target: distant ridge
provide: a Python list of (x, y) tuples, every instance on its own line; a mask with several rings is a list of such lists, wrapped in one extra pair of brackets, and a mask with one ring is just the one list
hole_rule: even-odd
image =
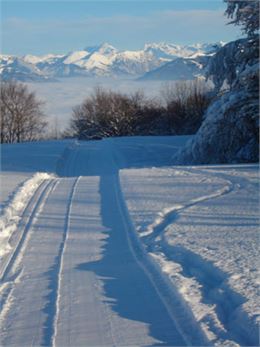
[[(143, 79), (165, 79), (169, 66), (175, 66), (179, 69), (182, 64), (183, 76), (189, 75), (188, 70), (192, 69), (192, 75), (197, 73), (202, 57), (214, 54), (224, 43), (208, 44), (209, 43), (180, 46), (182, 45), (163, 43), (147, 43), (142, 50), (129, 50), (121, 51), (106, 42), (100, 45), (88, 47), (79, 51), (73, 51), (63, 55), (48, 54), (43, 56), (27, 55), (21, 57), (17, 57), (9, 55), (0, 55), (0, 77), (5, 80), (14, 79), (25, 81), (44, 81), (57, 78), (64, 77), (84, 76), (93, 77), (97, 76), (114, 77), (126, 76), (140, 77), (144, 75)], [(175, 75), (171, 73), (171, 79), (177, 79), (177, 74)], [(185, 72), (185, 65), (189, 69)]]

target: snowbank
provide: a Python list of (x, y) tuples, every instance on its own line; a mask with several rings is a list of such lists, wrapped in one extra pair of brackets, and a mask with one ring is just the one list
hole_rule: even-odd
[(53, 175), (45, 173), (37, 173), (33, 175), (33, 177), (28, 179), (22, 186), (18, 188), (10, 202), (8, 201), (0, 216), (0, 257), (1, 257), (10, 250), (9, 241), (13, 233), (19, 226), (19, 222), (26, 207), (31, 198), (34, 194), (43, 181), (54, 177)]

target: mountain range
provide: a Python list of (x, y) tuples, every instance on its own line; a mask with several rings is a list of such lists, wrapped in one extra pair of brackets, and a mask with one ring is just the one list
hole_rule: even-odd
[(13, 79), (24, 81), (47, 81), (63, 77), (85, 76), (90, 77), (100, 76), (107, 77), (125, 77), (130, 76), (147, 80), (156, 79), (188, 79), (198, 75), (203, 74), (204, 63), (208, 60), (205, 58), (212, 55), (224, 44), (221, 42), (214, 44), (198, 44), (182, 46), (174, 44), (162, 43), (154, 43), (146, 44), (142, 50), (132, 51), (129, 50), (121, 51), (107, 43), (102, 44), (98, 46), (87, 47), (80, 51), (73, 51), (63, 55), (48, 54), (43, 56), (27, 55), (20, 57), (9, 55), (0, 55), (0, 78), (4, 80)]

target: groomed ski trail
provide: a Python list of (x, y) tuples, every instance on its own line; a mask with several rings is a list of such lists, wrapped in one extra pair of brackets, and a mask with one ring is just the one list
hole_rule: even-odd
[(61, 298), (60, 299), (61, 283), (61, 278), (63, 270), (63, 264), (65, 251), (66, 247), (66, 243), (69, 236), (70, 222), (70, 218), (71, 212), (72, 202), (75, 192), (76, 187), (79, 180), (79, 178), (77, 178), (74, 182), (69, 196), (65, 222), (63, 238), (61, 243), (59, 252), (58, 257), (58, 278), (56, 291), (55, 296), (55, 311), (53, 325), (52, 345), (56, 347), (55, 338), (56, 340), (57, 330), (57, 325), (58, 319), (60, 312), (59, 306)]
[[(89, 346), (130, 346), (137, 345), (148, 346), (161, 343), (170, 346), (190, 345), (190, 340), (173, 318), (172, 313), (174, 309), (168, 308), (169, 302), (163, 300), (163, 295), (159, 294), (160, 280), (156, 288), (153, 281), (148, 262), (141, 248), (137, 245), (137, 241), (130, 240), (131, 229), (127, 214), (124, 211), (126, 207), (122, 200), (118, 175), (118, 170), (113, 158), (113, 148), (99, 142), (98, 144), (88, 144), (84, 150), (84, 145), (79, 146), (75, 171), (69, 173), (73, 176), (80, 172), (82, 176), (76, 190), (71, 213), (71, 226), (64, 259), (64, 269), (62, 277), (60, 311), (55, 346), (74, 345), (82, 345), (87, 340)], [(206, 341), (197, 331), (195, 344), (201, 344)], [(92, 209), (84, 211), (78, 208), (84, 203)], [(177, 306), (175, 312), (177, 320), (179, 314)], [(84, 154), (85, 160), (81, 160)]]
[[(67, 150), (59, 166), (60, 178), (55, 179), (55, 184), (46, 196), (39, 209), (35, 204), (35, 212), (27, 225), (27, 232), (30, 236), (24, 244), (22, 252), (19, 245), (14, 258), (18, 261), (11, 261), (9, 268), (15, 267), (17, 277), (12, 280), (12, 288), (7, 299), (8, 303), (1, 321), (0, 336), (2, 346), (107, 346), (153, 346), (158, 345), (171, 346), (204, 345), (208, 342), (198, 328), (192, 315), (182, 311), (181, 299), (172, 292), (156, 267), (149, 259), (135, 233), (121, 192), (117, 166), (114, 160), (112, 143), (95, 142), (84, 144), (76, 144)], [(5, 288), (7, 275), (1, 285)]]

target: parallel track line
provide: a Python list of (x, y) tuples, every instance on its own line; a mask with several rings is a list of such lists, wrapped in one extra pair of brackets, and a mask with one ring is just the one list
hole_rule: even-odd
[[(23, 229), (20, 233), (20, 237), (19, 237), (13, 250), (3, 265), (0, 270), (0, 283), (5, 281), (6, 277), (13, 265), (20, 251), (28, 233), (32, 225), (38, 210), (42, 204), (44, 204), (48, 196), (53, 188), (54, 188), (55, 180), (52, 180), (48, 182), (43, 182), (38, 189), (36, 193), (40, 194), (40, 195), (35, 204), (32, 211), (27, 219), (27, 220)], [(25, 216), (28, 208), (29, 209), (30, 205), (35, 197), (35, 193), (34, 195), (30, 200), (27, 205), (23, 214), (20, 224)], [(48, 192), (47, 194), (46, 196), (46, 192)]]
[(68, 239), (70, 226), (70, 218), (73, 198), (75, 193), (76, 187), (79, 181), (80, 177), (77, 177), (74, 181), (71, 190), (68, 201), (64, 231), (63, 237), (60, 248), (58, 257), (58, 261), (57, 268), (58, 266), (57, 282), (57, 286), (55, 296), (55, 306), (53, 324), (53, 334), (51, 340), (51, 344), (52, 346), (56, 346), (56, 342), (58, 327), (58, 322), (60, 311), (60, 305), (61, 293), (60, 295), (61, 287), (62, 275), (64, 264), (64, 256), (66, 248), (66, 243)]

